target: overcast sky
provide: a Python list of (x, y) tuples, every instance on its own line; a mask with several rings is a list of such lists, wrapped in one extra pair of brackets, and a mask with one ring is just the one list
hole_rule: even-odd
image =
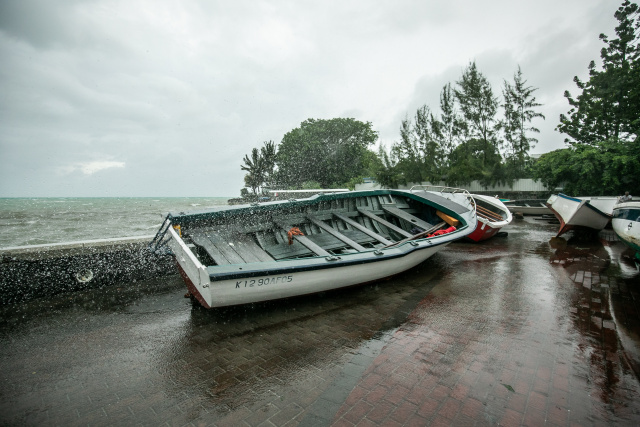
[(472, 60), (491, 82), (495, 94), (500, 96), (504, 79), (511, 81), (519, 64), (529, 85), (539, 88), (535, 95), (547, 120), (533, 123), (542, 130), (532, 154), (564, 148), (563, 135), (555, 131), (559, 114), (569, 110), (563, 91), (575, 91), (573, 76), (586, 76), (589, 61), (599, 62), (600, 34), (615, 35), (613, 14), (622, 1), (602, 0), (508, 0), (280, 1), (98, 0), (94, 1), (0, 0), (0, 197), (65, 196), (238, 196), (245, 174), (240, 169), (243, 156), (269, 139), (279, 144), (284, 134), (308, 118), (325, 119), (348, 117), (371, 123), (385, 146), (399, 139), (400, 121), (424, 104), (438, 111), (440, 90), (448, 82), (455, 83)]

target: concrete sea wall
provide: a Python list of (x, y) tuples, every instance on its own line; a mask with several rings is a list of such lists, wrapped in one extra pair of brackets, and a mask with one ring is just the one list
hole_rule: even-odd
[(17, 247), (0, 249), (0, 305), (14, 304), (37, 298), (44, 298), (65, 292), (96, 288), (121, 283), (133, 283), (140, 280), (178, 273), (171, 255), (154, 253), (147, 247), (153, 236), (136, 237)]

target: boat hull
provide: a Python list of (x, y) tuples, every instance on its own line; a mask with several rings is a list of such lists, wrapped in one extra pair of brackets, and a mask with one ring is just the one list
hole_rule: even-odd
[[(288, 202), (277, 202), (222, 211), (167, 216), (170, 226), (166, 227), (167, 244), (174, 256), (180, 273), (191, 295), (205, 308), (224, 307), (293, 297), (373, 282), (399, 274), (423, 262), (452, 242), (464, 238), (474, 231), (477, 221), (473, 200), (468, 193), (464, 195), (450, 194), (435, 195), (423, 190), (420, 195), (400, 190), (385, 190), (345, 196), (318, 197)], [(347, 234), (355, 228), (365, 229), (364, 224), (369, 224), (370, 234), (378, 239), (395, 235), (392, 242), (367, 243), (367, 248), (349, 239)], [(417, 234), (409, 232), (409, 228), (429, 226), (420, 217), (422, 209), (430, 209), (443, 222), (434, 228)], [(244, 261), (204, 263), (202, 249), (222, 261), (222, 251), (231, 257), (243, 253)], [(269, 240), (274, 232), (273, 225), (290, 231), (289, 240), (275, 244)], [(385, 211), (405, 220), (404, 229), (378, 216)], [(351, 248), (337, 247), (322, 241), (330, 235), (344, 239)], [(251, 242), (225, 232), (240, 227), (256, 239)], [(300, 255), (295, 253), (296, 243), (301, 250), (300, 242), (316, 253)], [(206, 245), (197, 237), (203, 228), (209, 241)], [(304, 228), (305, 232), (299, 235), (290, 232), (299, 229), (292, 225)], [(278, 254), (283, 250), (292, 254), (279, 258)], [(409, 207), (409, 201), (415, 205), (407, 211), (397, 206)], [(340, 219), (340, 224), (330, 219), (331, 215)], [(455, 222), (456, 226), (447, 227), (447, 221)], [(252, 261), (247, 260), (259, 255), (263, 258)], [(206, 222), (206, 226), (194, 225), (199, 221)], [(216, 247), (207, 248), (208, 243), (215, 243)], [(260, 222), (272, 221), (269, 226)], [(347, 224), (351, 225), (349, 229), (342, 228)]]
[(636, 258), (640, 259), (640, 202), (635, 201), (618, 204), (613, 210), (612, 227), (617, 236), (628, 246), (632, 248), (636, 254)]
[(477, 203), (481, 203), (501, 218), (499, 220), (495, 219), (483, 217), (478, 215), (476, 230), (466, 238), (474, 242), (480, 242), (489, 239), (498, 233), (500, 229), (509, 224), (512, 220), (512, 215), (509, 209), (505, 206), (503, 202), (496, 198), (476, 194), (472, 195)]
[[(280, 262), (271, 266), (260, 265), (257, 271), (246, 270), (246, 274), (224, 275), (213, 274), (207, 278), (188, 273), (191, 264), (180, 256), (176, 257), (180, 271), (190, 293), (194, 297), (206, 308), (212, 308), (275, 300), (305, 295), (378, 281), (401, 273), (423, 262), (449, 244), (445, 243), (437, 246), (420, 244), (415, 250), (404, 254), (402, 249), (387, 250), (378, 256), (386, 259), (378, 260), (339, 260), (332, 264), (322, 260), (301, 265), (296, 261)], [(252, 266), (245, 266), (249, 270)], [(175, 252), (180, 250), (172, 248)]]
[(480, 242), (488, 239), (494, 236), (503, 226), (495, 227), (491, 225), (493, 224), (480, 220), (479, 220), (477, 224), (476, 230), (467, 237), (470, 240), (474, 242)]
[(588, 198), (576, 198), (561, 194), (553, 195), (547, 200), (547, 205), (554, 214), (560, 223), (560, 227), (556, 237), (557, 237), (569, 231), (580, 228), (599, 231), (605, 228), (611, 219), (611, 215), (602, 211), (592, 204)]

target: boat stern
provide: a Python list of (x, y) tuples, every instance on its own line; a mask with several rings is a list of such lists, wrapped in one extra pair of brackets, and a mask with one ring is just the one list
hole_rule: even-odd
[(173, 252), (178, 268), (180, 274), (184, 281), (191, 296), (197, 299), (200, 304), (206, 308), (210, 308), (212, 304), (210, 288), (211, 283), (209, 274), (206, 268), (194, 255), (182, 239), (178, 230), (173, 227), (169, 227), (168, 231), (170, 238), (167, 244)]

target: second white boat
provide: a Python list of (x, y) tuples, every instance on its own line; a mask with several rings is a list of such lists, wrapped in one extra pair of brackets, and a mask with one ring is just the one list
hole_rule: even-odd
[(613, 208), (617, 199), (613, 197), (571, 197), (560, 193), (552, 196), (547, 200), (546, 204), (556, 217), (560, 223), (560, 227), (556, 237), (576, 228), (581, 228), (599, 231), (605, 228), (611, 219)]
[(617, 204), (613, 209), (612, 228), (619, 238), (628, 246), (635, 250), (635, 257), (640, 260), (640, 201), (630, 201)]

